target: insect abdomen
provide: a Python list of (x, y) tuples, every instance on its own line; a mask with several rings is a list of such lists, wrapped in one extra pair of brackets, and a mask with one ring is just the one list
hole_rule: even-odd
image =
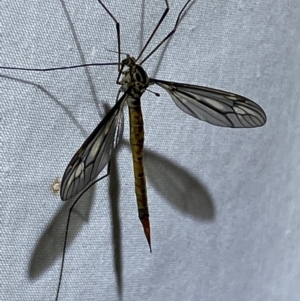
[[(140, 99), (134, 99), (134, 106), (129, 106), (130, 130), (130, 141), (132, 153), (135, 182), (135, 189), (137, 204), (138, 208), (139, 218), (143, 226), (145, 235), (149, 245), (151, 252), (150, 229), (149, 216), (148, 207), (146, 187), (146, 181), (144, 173), (143, 160), (143, 152), (144, 134), (143, 119), (140, 102)], [(130, 101), (127, 102), (130, 103)]]

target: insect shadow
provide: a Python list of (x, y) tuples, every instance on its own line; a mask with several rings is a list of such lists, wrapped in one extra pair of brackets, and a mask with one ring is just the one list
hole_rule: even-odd
[[(50, 267), (57, 258), (61, 255), (63, 242), (64, 242), (66, 218), (70, 205), (67, 201), (60, 209), (41, 236), (35, 248), (31, 258), (28, 271), (29, 271), (29, 277), (34, 279), (39, 277), (42, 273)], [(83, 202), (79, 203), (74, 212), (74, 216), (72, 219), (72, 227), (70, 227), (69, 246), (78, 234), (85, 223), (88, 222), (92, 205), (94, 199), (95, 189), (94, 187), (83, 196)]]
[[(195, 177), (188, 171), (174, 163), (165, 157), (149, 150), (145, 149), (145, 162), (147, 177), (155, 189), (176, 209), (185, 214), (190, 215), (200, 220), (212, 220), (215, 215), (215, 211), (211, 197), (205, 186)], [(65, 233), (65, 226), (67, 213), (71, 204), (66, 201), (42, 235), (36, 247), (30, 263), (30, 277), (35, 278), (39, 276), (62, 253), (62, 245)], [(119, 186), (119, 178), (114, 155), (111, 164), (111, 171), (109, 179), (109, 191), (111, 210), (111, 214), (113, 229), (113, 244), (115, 249), (120, 256), (115, 256), (114, 263), (117, 277), (120, 277), (121, 271), (118, 267), (121, 267), (121, 237), (119, 211), (118, 206), (120, 199)], [(92, 186), (92, 192), (89, 190), (84, 194), (81, 201), (76, 207), (76, 213), (72, 219), (68, 241), (68, 246), (73, 241), (86, 221), (87, 223), (94, 197), (94, 192), (95, 186)], [(123, 146), (130, 147), (129, 142), (122, 142)]]
[(182, 213), (186, 214), (201, 220), (212, 220), (215, 215), (215, 211), (211, 197), (205, 186), (194, 176), (187, 170), (179, 166), (163, 156), (147, 150), (145, 152), (145, 162), (147, 178), (148, 178), (152, 185), (174, 208)]

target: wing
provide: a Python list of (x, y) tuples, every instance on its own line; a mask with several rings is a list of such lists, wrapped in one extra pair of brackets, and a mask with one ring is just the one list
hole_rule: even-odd
[(249, 128), (263, 126), (266, 122), (266, 116), (262, 108), (254, 102), (242, 96), (224, 91), (200, 86), (171, 82), (155, 79), (150, 79), (150, 83), (154, 83), (165, 89), (171, 96), (177, 106), (183, 111), (196, 118), (218, 126), (238, 128)]
[(62, 179), (60, 194), (62, 200), (68, 200), (84, 190), (99, 174), (108, 163), (114, 150), (118, 145), (122, 137), (123, 131), (123, 107), (125, 103), (127, 95), (125, 93), (107, 114), (83, 144), (73, 157), (66, 169)]

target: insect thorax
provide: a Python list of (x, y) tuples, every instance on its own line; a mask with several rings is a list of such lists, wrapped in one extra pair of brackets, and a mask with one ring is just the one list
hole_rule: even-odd
[(128, 94), (128, 98), (127, 100), (129, 101), (128, 105), (130, 106), (130, 99), (133, 98), (133, 101), (139, 99), (141, 96), (146, 90), (149, 85), (149, 78), (146, 72), (140, 65), (136, 64), (136, 60), (128, 55), (127, 58), (122, 61), (122, 65), (127, 67), (129, 68), (121, 73), (124, 75), (120, 82), (121, 86), (120, 91), (129, 93)]

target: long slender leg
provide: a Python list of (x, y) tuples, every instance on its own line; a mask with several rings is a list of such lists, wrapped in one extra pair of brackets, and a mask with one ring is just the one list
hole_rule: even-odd
[(177, 27), (178, 27), (181, 16), (187, 6), (192, 0), (188, 0), (179, 13), (174, 27), (160, 43), (138, 64), (141, 65), (155, 52), (176, 32)]
[(148, 39), (140, 53), (136, 60), (138, 61), (147, 47), (150, 42), (158, 29), (165, 18), (169, 11), (169, 4), (167, 0), (165, 0), (166, 8), (161, 18), (154, 29), (151, 35)]
[(59, 67), (47, 68), (32, 68), (14, 67), (4, 67), (0, 66), (0, 69), (7, 70), (16, 70), (27, 71), (42, 72), (46, 72), (60, 70), (73, 69), (85, 67), (100, 66), (106, 66), (119, 65), (119, 63), (118, 63), (112, 62), (114, 63), (90, 63), (78, 65), (68, 66)]
[(103, 176), (96, 180), (87, 187), (78, 197), (74, 202), (70, 208), (69, 210), (66, 227), (64, 242), (61, 267), (59, 279), (55, 301), (58, 301), (60, 289), (61, 284), (62, 280), (63, 271), (65, 259), (66, 250), (68, 235), (69, 228), (71, 217), (72, 212), (75, 206), (85, 192), (91, 188), (92, 186), (101, 180), (109, 176), (110, 172), (110, 161), (108, 164), (107, 173)]
[(120, 72), (121, 52), (121, 48), (120, 31), (120, 25), (116, 18), (113, 15), (109, 10), (102, 2), (103, 1), (99, 0), (98, 1), (100, 4), (105, 10), (113, 20), (115, 22), (116, 26), (117, 33), (118, 47), (118, 63), (119, 63), (118, 67), (118, 71)]

